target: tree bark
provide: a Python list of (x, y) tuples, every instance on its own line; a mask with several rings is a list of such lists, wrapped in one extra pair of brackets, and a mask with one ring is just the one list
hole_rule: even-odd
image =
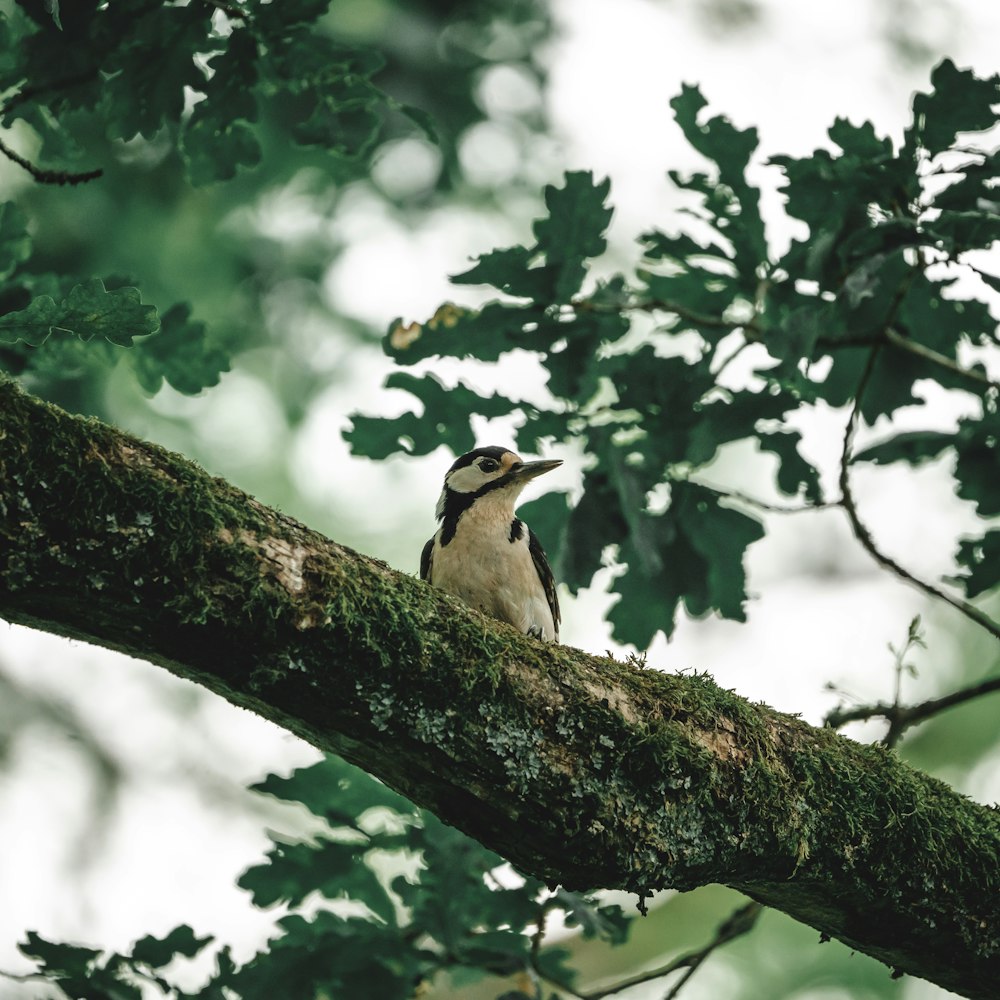
[(851, 741), (718, 688), (706, 674), (674, 675), (535, 641), (420, 582), (325, 538), (175, 455), (93, 420), (75, 418), (0, 380), (0, 616), (15, 622), (115, 649), (157, 664), (279, 724), (320, 748), (340, 754), (536, 876), (571, 888), (688, 889), (715, 881), (730, 886), (900, 970), (975, 999), (996, 997), (1000, 972), (1000, 815), (902, 763), (892, 752)]

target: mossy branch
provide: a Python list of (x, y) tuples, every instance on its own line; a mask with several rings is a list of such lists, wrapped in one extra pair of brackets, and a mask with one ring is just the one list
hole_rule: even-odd
[(907, 766), (883, 748), (867, 747), (721, 690), (705, 674), (668, 674), (537, 642), (465, 608), (437, 590), (325, 538), (175, 455), (95, 421), (75, 418), (0, 380), (0, 617), (119, 650), (164, 666), (281, 725), (322, 749), (340, 753), (538, 877), (573, 888), (615, 887), (639, 893), (719, 882), (735, 888), (901, 970), (972, 998), (994, 997), (1000, 976), (1000, 815)]

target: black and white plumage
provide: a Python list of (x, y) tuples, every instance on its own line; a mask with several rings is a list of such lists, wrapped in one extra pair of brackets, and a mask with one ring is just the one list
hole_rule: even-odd
[(476, 449), (458, 458), (447, 472), (435, 513), (441, 525), (422, 550), (420, 578), (447, 591), (482, 612), (509, 623), (524, 632), (557, 643), (560, 613), (553, 575), (544, 552), (534, 533), (513, 513), (520, 493), (532, 479), (563, 464), (557, 460), (525, 462), (509, 449), (493, 446)]

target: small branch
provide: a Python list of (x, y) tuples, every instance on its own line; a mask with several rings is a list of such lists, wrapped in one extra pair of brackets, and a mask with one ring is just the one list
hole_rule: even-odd
[(686, 969), (685, 973), (665, 996), (664, 1000), (674, 1000), (683, 986), (714, 951), (731, 941), (748, 933), (755, 925), (763, 906), (756, 902), (749, 902), (738, 908), (719, 926), (710, 942), (702, 948), (679, 956), (665, 966), (624, 980), (606, 989), (582, 995), (582, 1000), (600, 1000), (635, 986), (661, 978), (680, 969)]
[[(744, 338), (740, 344), (719, 364), (714, 373), (714, 376), (717, 382), (723, 373), (750, 345), (756, 342), (749, 338)], [(718, 354), (718, 346), (715, 353)], [(713, 361), (717, 359), (713, 358)]]
[(529, 964), (530, 970), (536, 978), (536, 994), (541, 998), (540, 982), (545, 982), (554, 986), (564, 993), (569, 994), (578, 1000), (583, 1000), (582, 996), (566, 984), (558, 980), (553, 979), (545, 973), (540, 964), (540, 953), (543, 939), (545, 934), (548, 915), (552, 910), (559, 907), (557, 896), (551, 895), (538, 906), (538, 918), (535, 932), (532, 935), (529, 956)]
[(725, 490), (691, 478), (690, 482), (714, 494), (720, 498), (736, 500), (765, 512), (787, 514), (794, 514), (833, 508), (841, 506), (840, 501), (825, 502), (795, 506), (775, 504), (758, 499), (734, 490)]
[(636, 299), (624, 300), (618, 305), (607, 305), (585, 298), (580, 298), (571, 302), (574, 308), (586, 311), (601, 312), (615, 312), (630, 311), (653, 312), (660, 311), (672, 313), (683, 319), (700, 326), (713, 329), (754, 331), (758, 336), (748, 339), (759, 339), (760, 330), (755, 318), (748, 321), (732, 321), (699, 312), (672, 300), (660, 299)]
[(871, 705), (864, 705), (849, 709), (835, 708), (826, 715), (823, 725), (836, 729), (850, 722), (865, 721), (875, 718), (885, 718), (889, 723), (889, 728), (883, 742), (890, 747), (895, 745), (907, 729), (945, 710), (994, 692), (1000, 691), (1000, 677), (995, 677), (944, 696), (932, 699), (910, 706), (902, 705), (898, 703), (888, 704), (882, 702)]
[(47, 92), (63, 90), (98, 79), (98, 67), (93, 68), (72, 76), (49, 82), (23, 88), (9, 98), (0, 108), (0, 117), (5, 116), (22, 103), (33, 99), (37, 96)]
[(38, 167), (18, 154), (0, 140), (0, 153), (27, 171), (38, 183), (58, 185), (74, 185), (87, 182), (101, 177), (104, 171), (100, 168), (86, 172), (74, 173), (64, 171), (46, 170)]
[(860, 414), (861, 403), (879, 353), (879, 346), (872, 349), (856, 393), (855, 402), (845, 432), (841, 457), (839, 481), (841, 492), (840, 504), (846, 512), (856, 539), (877, 563), (926, 594), (947, 603), (995, 637), (1000, 640), (1000, 625), (973, 605), (917, 577), (894, 560), (879, 550), (870, 532), (860, 519), (850, 486), (849, 473), (852, 446)]
[(951, 372), (967, 379), (992, 388), (1000, 388), (1000, 384), (978, 371), (964, 367), (950, 358), (903, 335), (890, 326), (885, 331), (885, 341), (894, 347), (917, 356)]

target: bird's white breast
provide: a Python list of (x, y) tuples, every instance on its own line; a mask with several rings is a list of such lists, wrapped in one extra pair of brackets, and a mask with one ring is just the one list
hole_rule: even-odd
[(437, 534), (430, 582), (485, 613), (510, 623), (523, 632), (536, 631), (547, 641), (556, 641), (557, 634), (546, 596), (529, 550), (527, 526), (521, 525), (520, 537), (510, 540), (513, 511), (509, 504), (484, 502), (484, 496), (460, 516), (453, 536), (445, 546), (440, 546), (443, 528)]

